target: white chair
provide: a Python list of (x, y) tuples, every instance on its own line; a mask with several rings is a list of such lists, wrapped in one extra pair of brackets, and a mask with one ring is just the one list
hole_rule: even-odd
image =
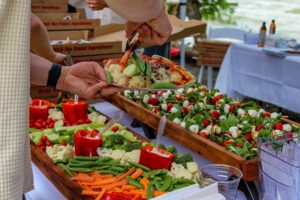
[[(210, 58), (211, 65), (205, 65), (202, 63), (208, 63), (205, 61), (200, 61), (204, 59), (207, 60), (207, 58), (205, 58), (205, 54), (201, 56), (201, 53), (207, 53), (203, 51), (210, 51), (210, 55), (214, 55), (214, 51), (213, 48), (218, 48), (220, 47), (218, 43), (213, 43), (209, 45), (214, 45), (216, 46), (208, 49), (202, 49), (202, 51), (200, 49), (200, 55), (198, 59), (198, 63), (201, 66), (200, 71), (198, 77), (198, 82), (201, 83), (205, 67), (207, 67), (207, 87), (209, 88), (213, 88), (213, 68), (220, 67), (221, 64), (224, 56), (226, 52), (229, 45), (225, 45), (225, 49), (223, 44), (222, 47), (222, 51), (216, 51), (220, 53), (215, 59), (213, 62), (213, 57)], [(245, 35), (247, 32), (243, 30), (234, 28), (218, 28), (214, 29), (210, 28), (209, 31), (208, 35), (208, 39), (214, 41), (221, 41), (225, 42), (229, 44), (233, 42), (243, 42), (244, 40)], [(201, 45), (204, 43), (200, 43), (199, 48), (201, 49)], [(223, 54), (222, 57), (220, 54)]]

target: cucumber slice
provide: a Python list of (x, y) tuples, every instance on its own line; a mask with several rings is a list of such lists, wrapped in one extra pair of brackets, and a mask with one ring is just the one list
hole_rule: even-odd
[(131, 76), (129, 77), (134, 76), (137, 74), (137, 66), (135, 64), (131, 64), (129, 65), (124, 69), (123, 74), (127, 76)]
[(59, 143), (60, 139), (59, 135), (57, 134), (47, 134), (46, 137), (47, 135), (48, 140), (52, 142), (53, 143)]
[(106, 78), (108, 83), (112, 83), (113, 82), (113, 78), (109, 71), (105, 70), (105, 72)]
[(64, 126), (64, 124), (63, 120), (60, 120), (56, 121), (54, 125), (54, 129), (56, 129)]
[(154, 83), (151, 87), (153, 89), (175, 89), (177, 86), (175, 84), (168, 82), (158, 82)]

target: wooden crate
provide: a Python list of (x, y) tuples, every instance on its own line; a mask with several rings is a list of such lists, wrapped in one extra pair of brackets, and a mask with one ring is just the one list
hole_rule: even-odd
[[(31, 143), (31, 158), (33, 162), (39, 169), (60, 192), (64, 195), (66, 199), (72, 199), (76, 200), (79, 199), (83, 200), (87, 200), (91, 199), (86, 197), (82, 196), (82, 189), (78, 183), (69, 179), (71, 178), (58, 166), (54, 164), (54, 163), (49, 156), (36, 145), (32, 142)], [(149, 140), (134, 132), (130, 130), (139, 140), (143, 141), (148, 142)]]
[[(165, 135), (171, 138), (177, 142), (183, 145), (197, 153), (202, 156), (215, 163), (232, 165), (240, 169), (243, 173), (243, 179), (247, 181), (251, 181), (258, 180), (259, 176), (258, 158), (247, 160), (227, 150), (223, 147), (212, 141), (192, 133), (186, 129), (168, 120), (165, 130)], [(156, 130), (159, 124), (160, 119), (160, 115), (156, 114), (153, 112), (145, 108), (140, 104), (133, 101), (125, 97), (120, 94), (116, 94), (106, 99), (138, 120)]]

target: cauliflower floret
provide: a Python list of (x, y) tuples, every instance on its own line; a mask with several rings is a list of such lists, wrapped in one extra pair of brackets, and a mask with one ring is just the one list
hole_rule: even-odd
[(181, 164), (177, 164), (173, 162), (171, 167), (171, 171), (169, 173), (170, 176), (177, 178), (185, 178), (191, 180), (193, 177), (192, 173), (191, 173), (182, 165)]
[(120, 161), (123, 157), (124, 159), (125, 155), (126, 151), (122, 150), (113, 150), (110, 157), (115, 160)]
[(129, 162), (127, 161), (138, 163), (139, 161), (141, 151), (139, 150), (134, 150), (130, 152), (126, 152), (125, 155), (126, 161)]
[(73, 157), (74, 153), (74, 152), (73, 148), (69, 145), (65, 146), (53, 145), (54, 146), (49, 146), (46, 148), (46, 152), (49, 157), (55, 162), (59, 161), (60, 160), (69, 160)]
[(107, 118), (104, 116), (96, 112), (93, 112), (88, 115), (88, 119), (92, 121), (93, 123), (97, 123), (105, 125), (103, 124), (106, 122)]
[(198, 171), (199, 170), (198, 167), (197, 163), (193, 162), (188, 162), (187, 165), (187, 170), (192, 173), (194, 173)]
[(60, 111), (56, 109), (49, 109), (48, 114), (49, 114), (49, 118), (52, 118), (54, 120), (64, 120), (64, 117), (63, 112)]

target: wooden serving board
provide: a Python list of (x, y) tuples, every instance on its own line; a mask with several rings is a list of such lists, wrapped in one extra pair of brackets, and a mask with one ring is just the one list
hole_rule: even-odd
[[(258, 180), (259, 176), (258, 158), (254, 158), (250, 160), (247, 160), (227, 150), (223, 147), (212, 141), (192, 133), (186, 129), (168, 120), (165, 130), (165, 135), (171, 138), (202, 156), (215, 163), (232, 165), (240, 169), (243, 173), (243, 179), (247, 181), (251, 181)], [(140, 104), (129, 99), (120, 94), (116, 94), (108, 98), (109, 101), (135, 118), (154, 129), (157, 130), (161, 116), (145, 108)]]
[[(66, 199), (71, 200), (76, 200), (80, 199), (83, 200), (87, 200), (91, 199), (83, 196), (82, 195), (82, 189), (79, 184), (75, 181), (70, 180), (70, 177), (58, 166), (54, 164), (54, 163), (49, 156), (36, 145), (32, 142), (31, 143), (31, 157), (33, 162), (39, 169), (51, 182), (65, 197)], [(148, 142), (149, 140), (138, 134), (128, 129), (131, 132), (140, 140), (143, 141)], [(107, 119), (109, 119), (108, 116)]]

